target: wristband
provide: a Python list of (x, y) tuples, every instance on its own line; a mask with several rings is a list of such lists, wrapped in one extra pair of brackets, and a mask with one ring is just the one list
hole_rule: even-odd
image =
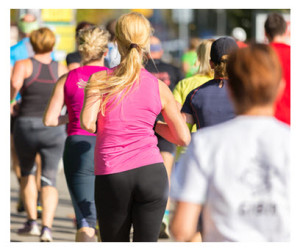
[(15, 98), (11, 100), (10, 103), (11, 104), (15, 102), (16, 102), (16, 98)]

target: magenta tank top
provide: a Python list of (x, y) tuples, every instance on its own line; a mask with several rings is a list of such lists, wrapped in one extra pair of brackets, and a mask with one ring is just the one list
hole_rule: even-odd
[(65, 83), (64, 90), (64, 98), (68, 113), (69, 118), (69, 122), (67, 126), (67, 132), (68, 136), (75, 135), (80, 135), (95, 136), (95, 134), (90, 133), (82, 129), (80, 125), (80, 115), (83, 104), (84, 98), (84, 89), (79, 87), (78, 84), (79, 80), (87, 81), (92, 74), (99, 71), (107, 70), (109, 68), (98, 66), (83, 66), (73, 70), (68, 73), (67, 79)]
[(103, 117), (99, 112), (97, 122), (97, 137), (94, 155), (95, 165), (95, 175), (103, 175), (123, 172), (147, 165), (164, 162), (157, 146), (158, 141), (154, 133), (153, 127), (157, 116), (161, 111), (161, 104), (158, 80), (154, 76), (144, 69), (142, 69), (140, 75), (139, 82), (135, 83), (129, 93), (118, 103), (114, 103), (107, 111)]

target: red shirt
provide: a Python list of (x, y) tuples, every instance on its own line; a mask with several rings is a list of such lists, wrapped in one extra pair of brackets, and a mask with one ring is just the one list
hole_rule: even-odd
[(249, 46), (247, 44), (241, 41), (236, 41), (237, 44), (239, 48), (243, 48)]
[(276, 101), (275, 106), (275, 117), (281, 121), (286, 123), (290, 126), (290, 45), (285, 44), (281, 43), (277, 43), (273, 42), (274, 43), (270, 43), (271, 47), (276, 51), (282, 66), (282, 76), (286, 83), (282, 96), (279, 96)]

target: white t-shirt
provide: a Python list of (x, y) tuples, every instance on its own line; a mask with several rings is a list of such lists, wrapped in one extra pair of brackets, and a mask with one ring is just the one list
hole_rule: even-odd
[(181, 158), (172, 173), (171, 182), (171, 198), (175, 200), (201, 204), (203, 215), (203, 241), (289, 241), (290, 236), (289, 221), (289, 166), (290, 162), (289, 143), (290, 128), (272, 117), (258, 116), (239, 116), (234, 119), (218, 125), (201, 129), (194, 134), (187, 151)]

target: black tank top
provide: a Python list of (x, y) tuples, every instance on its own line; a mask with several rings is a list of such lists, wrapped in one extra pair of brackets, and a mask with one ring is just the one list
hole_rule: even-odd
[(21, 97), (21, 104), (19, 114), (19, 116), (34, 117), (43, 117), (43, 115), (55, 84), (58, 78), (58, 62), (52, 60), (50, 64), (44, 64), (40, 62), (33, 58), (30, 58), (32, 62), (33, 66), (33, 71), (30, 77), (26, 78), (20, 91)]

